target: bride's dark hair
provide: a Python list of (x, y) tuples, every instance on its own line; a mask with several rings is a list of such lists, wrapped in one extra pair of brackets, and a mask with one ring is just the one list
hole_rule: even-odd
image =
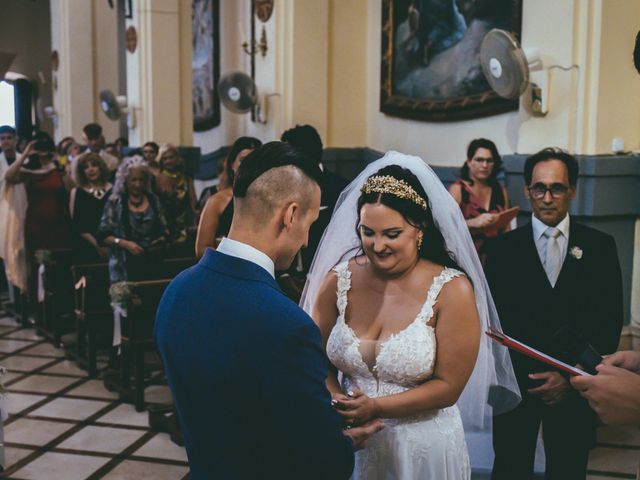
[(362, 242), (358, 228), (360, 221), (360, 214), (362, 207), (366, 204), (380, 203), (400, 213), (410, 225), (422, 231), (424, 235), (422, 245), (418, 253), (420, 257), (426, 259), (443, 266), (462, 270), (450, 256), (441, 233), (434, 222), (428, 197), (418, 178), (409, 170), (396, 165), (389, 165), (379, 170), (370, 177), (379, 176), (391, 176), (406, 183), (421, 197), (426, 201), (428, 206), (426, 210), (412, 200), (401, 198), (389, 193), (361, 193), (357, 203), (357, 215), (356, 232), (360, 241), (360, 250), (363, 250)]

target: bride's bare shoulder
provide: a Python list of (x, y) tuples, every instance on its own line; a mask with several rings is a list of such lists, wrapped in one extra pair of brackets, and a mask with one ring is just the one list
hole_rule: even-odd
[(444, 285), (441, 294), (441, 302), (465, 300), (474, 300), (475, 298), (473, 287), (466, 275), (462, 274), (453, 278)]
[(369, 263), (369, 259), (364, 255), (357, 256), (353, 258), (348, 261), (348, 268), (351, 273), (351, 277), (352, 281), (359, 281), (359, 279), (366, 275), (369, 275), (369, 271), (367, 267)]

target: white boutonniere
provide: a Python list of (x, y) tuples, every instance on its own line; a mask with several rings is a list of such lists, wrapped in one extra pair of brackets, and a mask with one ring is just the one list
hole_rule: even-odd
[(583, 252), (581, 248), (577, 246), (573, 246), (570, 250), (570, 255), (577, 260), (580, 260), (582, 257), (583, 256)]

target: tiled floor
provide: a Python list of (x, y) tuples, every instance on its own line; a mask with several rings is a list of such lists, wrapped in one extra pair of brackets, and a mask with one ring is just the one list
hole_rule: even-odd
[[(101, 381), (89, 379), (84, 371), (64, 358), (64, 353), (36, 335), (34, 330), (19, 329), (11, 319), (0, 317), (0, 364), (9, 370), (4, 380), (9, 393), (7, 397), (10, 418), (4, 423), (6, 468), (0, 477), (10, 479), (64, 480), (101, 479), (119, 480), (170, 479), (188, 479), (188, 465), (185, 450), (171, 442), (167, 434), (151, 432), (148, 428), (147, 413), (137, 413), (133, 406), (119, 402), (115, 394), (106, 390)], [(598, 433), (598, 446), (590, 455), (588, 480), (634, 479), (640, 455), (640, 429), (601, 427)], [(150, 387), (146, 392), (147, 401), (153, 401), (168, 395), (164, 387)], [(489, 479), (491, 475), (476, 473), (471, 477), (475, 480)]]
[[(130, 405), (119, 402), (116, 395), (104, 388), (101, 381), (89, 379), (84, 371), (64, 358), (64, 353), (41, 338), (32, 330), (19, 329), (11, 319), (0, 317), (0, 364), (9, 370), (3, 381), (8, 390), (7, 401), (10, 416), (4, 426), (6, 466), (0, 477), (10, 479), (64, 480), (105, 479), (117, 480), (142, 479), (188, 479), (188, 465), (185, 450), (171, 442), (167, 434), (149, 431), (147, 413), (139, 413)], [(159, 386), (147, 390), (147, 397), (166, 397), (168, 393)]]

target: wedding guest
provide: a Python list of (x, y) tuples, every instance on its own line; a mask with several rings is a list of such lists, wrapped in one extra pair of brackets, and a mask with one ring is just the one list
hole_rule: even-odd
[(224, 182), (216, 194), (212, 195), (206, 203), (201, 213), (196, 240), (196, 256), (201, 257), (207, 248), (216, 248), (220, 239), (229, 232), (233, 215), (233, 195), (232, 188), (236, 173), (244, 158), (261, 145), (261, 141), (252, 137), (240, 137), (234, 143), (225, 161)]
[(68, 152), (70, 147), (75, 141), (73, 137), (67, 136), (62, 139), (58, 144), (56, 149), (57, 157), (58, 164), (62, 167), (66, 167), (69, 160)]
[(157, 170), (157, 159), (160, 148), (158, 144), (152, 141), (149, 141), (144, 144), (142, 148), (142, 155), (144, 159), (152, 170)]
[(153, 276), (153, 271), (159, 259), (158, 248), (163, 245), (168, 235), (165, 217), (158, 198), (150, 189), (152, 175), (145, 161), (140, 156), (126, 157), (118, 170), (114, 187), (105, 207), (96, 236), (97, 240), (109, 247), (109, 271), (111, 283), (142, 280)]
[(120, 161), (117, 157), (109, 153), (105, 149), (105, 140), (102, 127), (96, 123), (89, 123), (84, 126), (82, 132), (83, 140), (87, 146), (86, 153), (91, 152), (99, 154), (102, 157), (110, 171), (114, 171), (118, 168)]
[[(10, 165), (15, 162), (17, 153), (17, 138), (15, 129), (8, 125), (1, 125), (0, 130), (0, 256), (3, 273), (7, 278), (9, 301), (15, 304), (14, 285), (26, 290), (26, 266), (24, 262), (24, 214), (26, 210), (26, 193), (23, 185), (7, 186), (5, 179), (5, 174)], [(15, 196), (19, 196), (18, 206), (13, 200)], [(15, 238), (17, 233), (20, 238)]]
[(121, 157), (118, 149), (115, 143), (109, 143), (105, 145), (104, 150), (106, 153), (116, 158), (120, 161)]
[(25, 235), (28, 252), (32, 254), (36, 249), (66, 248), (70, 247), (70, 220), (68, 208), (68, 192), (74, 184), (65, 176), (64, 170), (59, 169), (54, 163), (55, 144), (49, 135), (44, 132), (38, 132), (27, 146), (25, 150), (7, 170), (5, 174), (5, 182), (14, 184), (24, 183), (26, 187), (28, 203), (25, 224)]
[(227, 164), (227, 156), (222, 161), (217, 163), (216, 172), (215, 183), (203, 189), (198, 199), (196, 210), (200, 213), (202, 212), (208, 200), (219, 191), (233, 187), (230, 183), (226, 172)]
[[(568, 214), (571, 201), (575, 198), (579, 169), (576, 159), (563, 150), (547, 148), (529, 157), (524, 165), (525, 193), (531, 203), (533, 214), (530, 223), (495, 239), (490, 243), (485, 271), (505, 333), (534, 348), (574, 365), (579, 361), (553, 339), (561, 329), (571, 328), (602, 355), (616, 351), (623, 319), (621, 273), (615, 242), (611, 236), (577, 222)], [(541, 423), (546, 457), (546, 479), (585, 479), (589, 450), (595, 445), (596, 416), (586, 401), (573, 391), (566, 377), (546, 364), (513, 352), (512, 359), (523, 400), (513, 411), (493, 417), (493, 442), (495, 458), (492, 479), (530, 478), (533, 472), (536, 441)]]
[(69, 207), (74, 229), (78, 236), (74, 250), (74, 258), (76, 263), (91, 263), (98, 262), (108, 257), (108, 249), (99, 244), (95, 236), (103, 213), (105, 204), (111, 192), (112, 186), (109, 182), (109, 171), (103, 159), (95, 153), (90, 153), (78, 159), (76, 166), (77, 187), (71, 190)]
[(589, 403), (603, 423), (610, 425), (625, 425), (640, 426), (640, 351), (619, 351), (604, 358), (601, 365), (596, 366), (597, 375), (589, 376), (576, 376), (571, 378), (571, 383)]
[[(307, 246), (301, 250), (298, 276), (304, 279), (309, 270), (321, 238), (331, 218), (335, 205), (340, 194), (349, 182), (322, 165), (323, 146), (321, 137), (315, 128), (310, 125), (297, 125), (281, 134), (281, 141), (291, 144), (307, 155), (320, 166), (322, 173), (320, 184), (321, 192), (321, 211), (318, 219), (312, 226), (309, 233), (309, 241)], [(295, 273), (290, 269), (290, 273)]]
[(496, 228), (490, 228), (498, 218), (496, 214), (509, 208), (509, 201), (506, 189), (498, 182), (497, 177), (502, 169), (502, 160), (494, 143), (488, 139), (480, 138), (470, 141), (467, 150), (467, 158), (460, 171), (460, 180), (455, 182), (449, 187), (449, 191), (460, 206), (478, 252), (483, 258), (483, 246), (487, 239), (495, 237), (509, 228), (500, 231)]
[(9, 166), (15, 162), (17, 153), (16, 150), (17, 139), (15, 129), (8, 125), (2, 125), (0, 128), (0, 229), (4, 229), (7, 212), (4, 196), (5, 186), (5, 173)]
[(29, 264), (29, 292), (33, 302), (36, 294), (36, 265), (34, 261), (35, 250), (63, 249), (71, 247), (71, 227), (70, 222), (68, 192), (74, 184), (54, 162), (55, 144), (49, 135), (44, 132), (37, 132), (19, 157), (6, 171), (5, 179), (8, 184), (25, 184), (28, 208), (27, 206), (24, 228), (26, 259)]
[(123, 158), (124, 156), (124, 148), (129, 146), (128, 138), (124, 137), (118, 137), (114, 142), (115, 145), (118, 153), (118, 158)]
[(75, 158), (82, 154), (82, 153), (85, 149), (82, 145), (74, 141), (73, 141), (67, 150), (68, 159), (69, 163)]
[(193, 224), (196, 200), (193, 179), (184, 173), (184, 163), (177, 149), (173, 146), (167, 144), (162, 146), (158, 154), (160, 170), (155, 175), (155, 191), (158, 196), (166, 218), (169, 231), (168, 242), (178, 244), (186, 242), (189, 235), (189, 230)]
[(275, 141), (257, 149), (247, 157), (238, 170), (233, 193), (237, 208), (231, 229), (216, 250), (208, 249), (199, 263), (173, 280), (165, 292), (158, 309), (154, 336), (177, 408), (185, 441), (192, 480), (219, 478), (252, 479), (262, 478), (347, 479), (351, 474), (353, 462), (352, 448), (361, 446), (367, 437), (383, 427), (380, 422), (342, 431), (339, 417), (330, 406), (330, 396), (325, 387), (326, 361), (321, 348), (319, 332), (312, 319), (279, 290), (274, 277), (276, 268), (286, 269), (299, 249), (306, 242), (309, 226), (317, 217), (320, 204), (319, 168), (290, 146)]

